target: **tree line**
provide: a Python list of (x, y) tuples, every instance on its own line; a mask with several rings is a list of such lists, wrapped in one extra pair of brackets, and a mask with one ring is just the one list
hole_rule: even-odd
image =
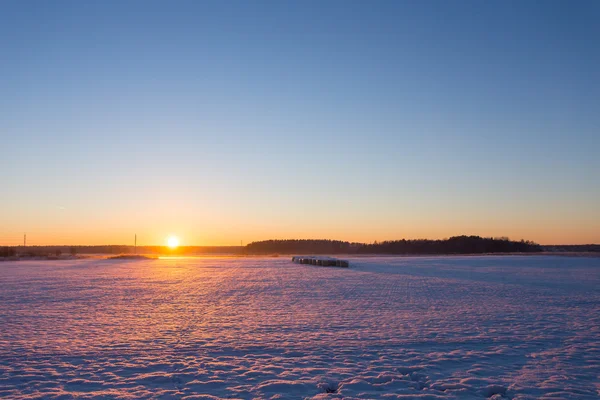
[(552, 252), (600, 252), (600, 244), (585, 244), (583, 245), (550, 245), (544, 246), (545, 250)]
[(10, 247), (6, 246), (4, 247), (0, 247), (0, 257), (12, 257), (16, 255), (16, 250), (14, 247)]
[(248, 244), (245, 249), (247, 254), (262, 254), (285, 253), (302, 253), (325, 254), (355, 253), (362, 244), (353, 243), (335, 240), (319, 239), (291, 239), (289, 240), (270, 240), (254, 242)]
[(58, 255), (97, 254), (107, 254), (111, 255), (126, 254), (132, 254), (136, 252), (140, 254), (190, 255), (209, 254), (240, 254), (242, 246), (181, 246), (174, 249), (164, 246), (138, 246), (136, 247), (128, 245), (78, 245), (74, 246), (64, 245), (35, 245), (26, 247), (20, 246), (4, 247), (0, 247), (0, 257), (11, 257), (17, 255), (31, 257), (35, 257), (53, 255), (60, 256)]
[(505, 237), (498, 238), (462, 235), (440, 240), (421, 239), (405, 240), (407, 239), (369, 243), (356, 243), (344, 241), (323, 239), (304, 239), (270, 240), (253, 242), (243, 247), (239, 246), (183, 246), (173, 249), (163, 246), (135, 246), (119, 245), (65, 246), (8, 246), (0, 247), (0, 257), (27, 256), (40, 256), (68, 254), (72, 255), (83, 254), (132, 254), (136, 252), (140, 254), (190, 255), (213, 254), (243, 255), (300, 254), (393, 254), (398, 255), (421, 254), (473, 254), (496, 253), (529, 253), (545, 251), (554, 252), (600, 252), (600, 245), (562, 245), (542, 246), (534, 242), (525, 240), (513, 241)]
[(466, 254), (540, 252), (544, 250), (542, 246), (531, 241), (512, 241), (507, 238), (486, 238), (478, 236), (457, 236), (446, 239), (436, 240), (425, 239), (384, 241), (370, 244), (362, 243), (354, 243), (332, 240), (270, 240), (254, 242), (247, 245), (245, 250), (247, 254), (273, 254), (280, 253), (289, 254), (293, 253), (324, 254), (394, 254), (398, 255), (419, 254)]

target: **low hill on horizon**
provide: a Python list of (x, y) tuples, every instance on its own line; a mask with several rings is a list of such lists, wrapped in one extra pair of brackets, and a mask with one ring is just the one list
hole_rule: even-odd
[(545, 251), (543, 246), (531, 241), (512, 241), (507, 238), (485, 238), (478, 236), (468, 236), (464, 235), (439, 240), (421, 239), (405, 240), (407, 239), (379, 242), (375, 242), (371, 244), (346, 242), (333, 240), (269, 240), (249, 243), (246, 247), (247, 254), (300, 253), (329, 254), (396, 254), (400, 255), (409, 254), (469, 254), (525, 252), (529, 253)]
[(358, 255), (373, 254), (408, 255), (510, 253), (537, 253), (541, 252), (566, 253), (600, 252), (600, 244), (574, 245), (540, 245), (534, 242), (524, 240), (516, 241), (505, 238), (488, 238), (462, 235), (440, 240), (422, 239), (407, 239), (368, 243), (362, 243), (323, 239), (296, 239), (268, 240), (253, 242), (245, 246), (180, 246), (174, 249), (164, 246), (140, 246), (120, 245), (52, 245), (14, 246), (0, 246), (0, 257), (8, 257), (16, 255), (35, 256), (79, 254), (106, 254), (110, 255), (135, 254), (184, 256), (205, 255), (261, 255), (284, 254), (354, 254)]

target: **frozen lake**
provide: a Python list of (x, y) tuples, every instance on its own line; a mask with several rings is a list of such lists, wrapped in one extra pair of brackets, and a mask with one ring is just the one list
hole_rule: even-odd
[(97, 398), (275, 398), (279, 399), (326, 398), (458, 398), (528, 399), (547, 398), (596, 399), (600, 397), (600, 259), (536, 256), (510, 256), (502, 257), (478, 257), (354, 258), (350, 270), (293, 264), (289, 258), (207, 258), (142, 261), (103, 260), (0, 262), (0, 398)]

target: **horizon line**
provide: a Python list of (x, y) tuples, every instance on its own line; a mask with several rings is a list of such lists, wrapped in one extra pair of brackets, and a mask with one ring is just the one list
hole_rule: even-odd
[[(334, 239), (268, 239), (255, 241), (242, 245), (225, 245), (221, 244), (217, 245), (178, 245), (177, 249), (186, 248), (243, 248), (253, 243), (257, 243), (269, 241), (285, 241), (289, 240), (308, 241), (331, 241), (362, 245), (379, 244), (387, 242), (408, 241), (445, 241), (451, 238), (464, 236), (468, 237), (478, 235), (459, 235), (441, 239), (418, 238), (412, 239), (408, 239), (404, 238), (400, 239), (377, 240), (372, 242), (357, 242)], [(21, 244), (15, 245), (8, 245), (0, 244), (0, 247), (12, 247), (16, 248), (31, 247), (135, 247), (139, 248), (150, 247), (161, 247), (170, 248), (165, 244), (147, 244), (143, 245), (123, 244), (37, 244), (25, 245)], [(522, 241), (529, 242), (542, 246), (598, 246), (600, 243), (595, 243), (591, 242), (587, 243), (570, 244), (556, 243), (539, 243), (525, 239), (506, 239), (512, 242), (518, 242)], [(487, 237), (479, 236), (480, 238), (489, 239), (502, 240), (502, 237)]]

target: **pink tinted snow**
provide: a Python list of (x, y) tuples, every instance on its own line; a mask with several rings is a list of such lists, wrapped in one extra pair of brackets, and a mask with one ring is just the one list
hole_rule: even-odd
[(324, 268), (295, 264), (286, 259), (200, 258), (138, 261), (104, 260), (0, 262), (0, 397), (17, 399), (42, 398), (265, 398), (291, 399), (308, 398), (465, 398), (522, 399), (553, 398), (594, 399), (600, 397), (600, 258), (532, 257), (500, 257), (351, 258), (351, 269)]

